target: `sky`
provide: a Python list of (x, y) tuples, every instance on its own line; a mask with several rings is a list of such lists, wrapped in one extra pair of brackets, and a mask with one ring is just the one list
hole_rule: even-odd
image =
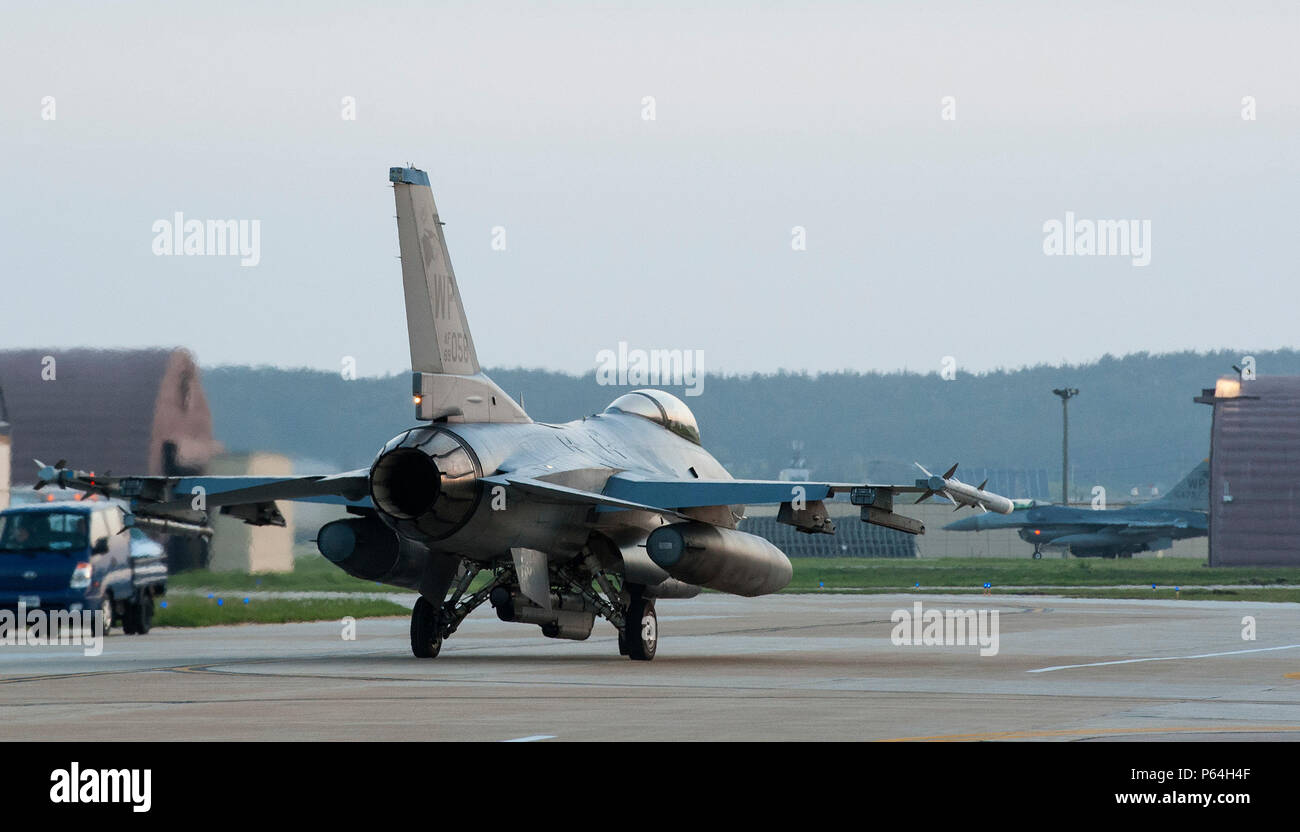
[[(606, 348), (702, 350), (708, 372), (940, 370), (949, 356), (965, 372), (1094, 359), (1108, 353), (1299, 346), (1296, 202), (1300, 171), (1300, 8), (1292, 3), (581, 3), (115, 3), (6, 3), (0, 60), (0, 348), (188, 346), (203, 365), (251, 364), (338, 370), (349, 356), (362, 376), (409, 369), (389, 167), (411, 163), (429, 172), (481, 363), (587, 373)], [(155, 223), (174, 217), (258, 222), (260, 258), (155, 255)], [(1150, 229), (1149, 258), (1045, 254), (1045, 223), (1075, 219), (1133, 220)]]

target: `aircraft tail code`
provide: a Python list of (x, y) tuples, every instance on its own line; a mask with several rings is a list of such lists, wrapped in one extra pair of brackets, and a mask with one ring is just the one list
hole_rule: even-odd
[(1209, 511), (1209, 460), (1200, 463), (1164, 496), (1146, 505), (1159, 508), (1204, 511)]
[(395, 194), (403, 284), (412, 370), (418, 372), (459, 375), (475, 375), (480, 368), (427, 175), (417, 168), (393, 167), (388, 174)]

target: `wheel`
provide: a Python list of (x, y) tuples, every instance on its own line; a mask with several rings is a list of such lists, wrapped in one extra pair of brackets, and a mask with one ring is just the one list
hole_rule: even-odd
[(1042, 554), (1040, 550), (1035, 550), (1032, 555), (1033, 559), (1042, 559)]
[[(124, 619), (124, 631), (133, 634), (147, 634), (151, 629), (154, 610), (153, 598), (146, 594), (138, 601), (130, 606)], [(133, 625), (133, 629), (126, 629), (128, 622)]]
[(122, 616), (122, 624), (123, 634), (132, 635), (138, 634), (138, 604), (132, 603), (127, 605)]
[(98, 609), (95, 612), (95, 619), (96, 623), (101, 629), (102, 635), (107, 635), (111, 628), (113, 617), (113, 605), (111, 596), (105, 594), (102, 599)]
[(439, 609), (422, 596), (416, 602), (412, 612), (411, 625), (411, 646), (414, 656), (421, 658), (435, 658), (440, 651), (442, 640), (440, 633), (441, 625)]
[(629, 606), (626, 618), (625, 637), (629, 658), (633, 660), (646, 661), (652, 660), (656, 654), (658, 636), (657, 621), (653, 599), (648, 599), (638, 596), (634, 596)]
[(618, 631), (618, 648), (620, 656), (627, 656), (629, 653), (627, 640), (623, 631)]

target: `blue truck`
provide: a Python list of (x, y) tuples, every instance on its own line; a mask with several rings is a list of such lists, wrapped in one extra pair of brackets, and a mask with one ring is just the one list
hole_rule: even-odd
[(165, 594), (168, 574), (163, 549), (136, 529), (126, 530), (123, 509), (110, 503), (95, 501), (49, 502), (11, 508), (0, 512), (0, 608), (16, 610), (21, 602), (27, 609), (93, 611), (99, 618), (106, 634), (116, 625), (129, 635), (146, 634), (152, 625), (155, 599)]

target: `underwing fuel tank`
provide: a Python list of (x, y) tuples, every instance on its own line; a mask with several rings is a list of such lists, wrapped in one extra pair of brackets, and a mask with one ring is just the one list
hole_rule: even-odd
[(692, 584), (746, 597), (770, 594), (784, 588), (792, 578), (792, 566), (786, 555), (766, 539), (748, 533), (697, 522), (684, 522), (659, 527), (649, 535), (646, 545), (650, 558), (673, 578)]
[(326, 523), (317, 533), (317, 546), (322, 555), (349, 574), (365, 580), (383, 581), (398, 586), (416, 588), (426, 568), (429, 555), (427, 549), (413, 542), (400, 539), (391, 529), (373, 518), (347, 518)]

